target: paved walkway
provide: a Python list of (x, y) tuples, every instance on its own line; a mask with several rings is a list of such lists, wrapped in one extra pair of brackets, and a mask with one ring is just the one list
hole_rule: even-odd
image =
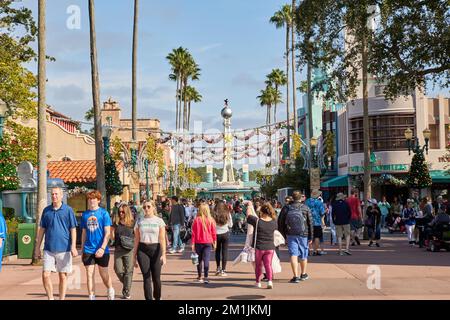
[[(262, 290), (254, 287), (254, 274), (250, 264), (240, 264), (233, 266), (231, 262), (241, 250), (244, 236), (233, 236), (233, 242), (230, 246), (230, 259), (227, 277), (218, 277), (211, 273), (209, 285), (193, 283), (197, 273), (190, 260), (190, 252), (168, 255), (168, 262), (163, 269), (163, 299), (186, 300), (221, 299), (352, 299), (450, 299), (450, 252), (442, 251), (438, 253), (429, 252), (409, 245), (405, 235), (395, 234), (382, 234), (382, 248), (368, 247), (367, 241), (363, 241), (361, 246), (351, 247), (353, 256), (338, 256), (336, 247), (326, 246), (327, 255), (316, 257), (310, 257), (308, 269), (309, 280), (296, 284), (287, 283), (292, 276), (286, 248), (281, 249), (282, 272), (275, 275), (274, 290), (266, 290), (264, 282)], [(41, 267), (30, 266), (30, 260), (18, 260), (10, 262), (6, 262), (0, 275), (0, 300), (11, 299), (22, 299), (45, 300), (46, 296), (41, 281)], [(71, 279), (77, 279), (77, 270), (79, 283), (73, 282), (67, 294), (67, 299), (87, 299), (86, 280), (81, 258), (74, 258), (74, 275)], [(142, 276), (139, 269), (135, 269), (132, 292), (132, 299), (143, 299)], [(97, 273), (97, 299), (106, 299), (106, 291)], [(121, 285), (114, 273), (112, 262), (110, 268), (116, 291), (116, 297), (120, 300)], [(55, 296), (57, 299), (57, 275), (53, 275)], [(215, 270), (215, 262), (211, 261), (211, 270)], [(380, 281), (373, 275), (381, 273)]]

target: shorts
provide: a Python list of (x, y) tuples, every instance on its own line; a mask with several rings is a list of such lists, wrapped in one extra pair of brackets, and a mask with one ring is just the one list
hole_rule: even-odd
[(82, 259), (84, 266), (94, 265), (96, 264), (101, 267), (106, 268), (107, 268), (109, 264), (110, 254), (104, 254), (101, 258), (97, 258), (96, 259), (95, 254), (91, 254), (83, 253), (82, 258)]
[(353, 231), (357, 231), (363, 227), (362, 221), (358, 219), (352, 219), (351, 221), (350, 219), (350, 224), (352, 232)]
[(72, 256), (71, 252), (59, 252), (55, 253), (48, 251), (44, 250), (43, 261), (43, 271), (46, 272), (72, 273)]
[(337, 225), (335, 226), (336, 230), (337, 239), (341, 239), (344, 234), (346, 236), (344, 237), (350, 236), (350, 224), (345, 224), (347, 225)]
[(319, 239), (323, 238), (323, 230), (321, 226), (314, 226), (313, 229), (313, 238), (319, 238)]
[(306, 260), (308, 257), (309, 250), (308, 245), (308, 238), (306, 237), (296, 236), (292, 235), (288, 235), (287, 238), (288, 251), (290, 256), (296, 256), (300, 258), (302, 260)]

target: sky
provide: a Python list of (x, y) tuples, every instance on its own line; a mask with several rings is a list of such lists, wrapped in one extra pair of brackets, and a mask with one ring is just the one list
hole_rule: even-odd
[[(138, 59), (138, 98), (137, 109), (139, 118), (159, 118), (162, 130), (172, 130), (175, 126), (175, 97), (176, 83), (169, 80), (170, 66), (165, 58), (173, 49), (181, 46), (187, 48), (201, 68), (201, 79), (192, 83), (203, 97), (203, 101), (192, 106), (191, 121), (202, 121), (203, 128), (223, 128), (220, 112), (227, 97), (233, 112), (233, 128), (251, 128), (265, 124), (265, 111), (259, 104), (256, 98), (264, 87), (265, 76), (274, 68), (285, 69), (284, 55), (285, 31), (269, 23), (270, 18), (287, 0), (163, 0), (140, 0)], [(48, 84), (47, 91), (47, 103), (57, 110), (77, 120), (83, 120), (85, 112), (92, 106), (90, 68), (88, 0), (47, 0), (47, 51), (57, 62), (48, 62), (47, 69)], [(96, 24), (101, 100), (105, 101), (110, 97), (120, 103), (123, 118), (131, 118), (131, 64), (134, 0), (96, 0)], [(81, 20), (80, 29), (67, 28), (67, 21), (73, 21), (72, 5), (79, 9)], [(37, 21), (37, 0), (22, 0), (21, 5), (31, 8)], [(37, 72), (37, 67), (34, 63), (29, 66), (32, 71)], [(281, 107), (277, 119), (283, 116)]]

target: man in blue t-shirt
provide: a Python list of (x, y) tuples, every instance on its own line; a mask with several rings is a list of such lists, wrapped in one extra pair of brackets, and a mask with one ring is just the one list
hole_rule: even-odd
[(49, 300), (54, 300), (53, 293), (53, 288), (50, 276), (52, 272), (59, 272), (60, 287), (59, 299), (64, 301), (67, 287), (67, 274), (72, 272), (72, 258), (78, 255), (76, 247), (76, 230), (77, 222), (72, 208), (62, 202), (63, 196), (63, 192), (61, 188), (57, 187), (51, 190), (52, 204), (44, 209), (40, 221), (36, 246), (34, 256), (39, 259), (41, 258), (41, 243), (45, 234), (45, 239), (43, 257), (43, 284)]
[(101, 193), (96, 190), (87, 193), (88, 205), (88, 210), (83, 213), (81, 221), (82, 235), (82, 250), (83, 254), (82, 259), (83, 263), (86, 268), (88, 293), (90, 300), (95, 300), (95, 283), (94, 279), (95, 265), (98, 265), (100, 275), (104, 284), (108, 290), (108, 300), (114, 300), (115, 294), (108, 268), (110, 256), (109, 251), (108, 244), (110, 237), (110, 231), (111, 221), (109, 213), (104, 209), (99, 206), (101, 199)]
[(3, 249), (5, 245), (6, 238), (7, 232), (7, 227), (6, 222), (2, 213), (0, 209), (0, 271), (1, 273), (2, 265)]
[(323, 237), (323, 231), (322, 227), (323, 223), (322, 220), (325, 214), (325, 208), (322, 201), (317, 198), (322, 194), (319, 190), (313, 190), (311, 193), (311, 197), (305, 201), (305, 205), (306, 205), (310, 208), (313, 221), (313, 235), (314, 239), (313, 244), (313, 255), (322, 255), (324, 252), (317, 250), (319, 249), (320, 241)]

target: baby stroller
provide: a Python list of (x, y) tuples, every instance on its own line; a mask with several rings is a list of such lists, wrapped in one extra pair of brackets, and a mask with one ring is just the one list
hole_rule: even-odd
[(428, 251), (439, 252), (443, 248), (450, 252), (450, 223), (444, 223), (442, 224), (438, 224), (432, 227), (429, 227), (427, 231), (428, 237), (427, 235), (426, 246)]
[(406, 231), (406, 228), (403, 221), (402, 220), (400, 215), (393, 215), (387, 221), (387, 225), (388, 229), (391, 234), (398, 231), (398, 232), (403, 233)]
[(185, 227), (180, 228), (180, 238), (184, 246), (185, 245), (186, 245), (191, 238), (192, 236), (192, 225), (193, 221), (192, 220), (188, 220), (187, 222), (186, 220)]
[(244, 234), (246, 233), (245, 226), (245, 218), (242, 214), (236, 213), (233, 216), (233, 221), (232, 234)]

